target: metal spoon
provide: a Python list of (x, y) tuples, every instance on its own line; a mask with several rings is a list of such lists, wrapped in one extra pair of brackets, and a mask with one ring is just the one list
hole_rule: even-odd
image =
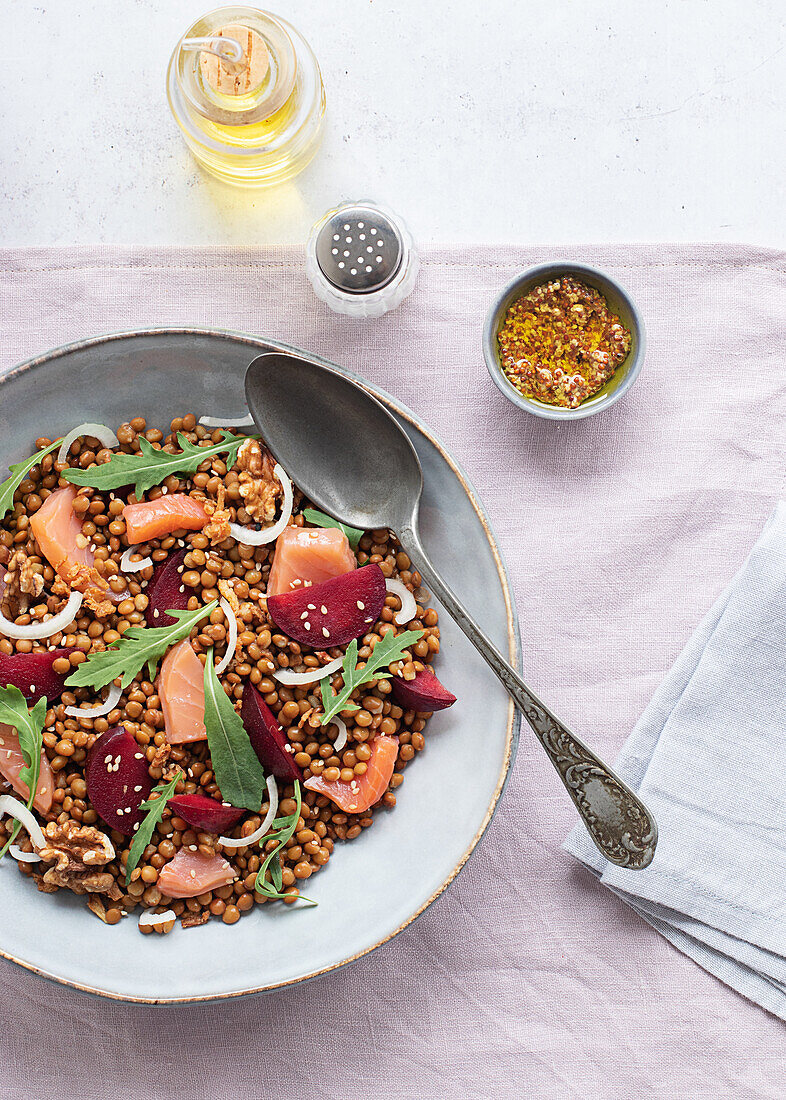
[(418, 513), (423, 481), (420, 464), (412, 444), (387, 410), (360, 386), (335, 369), (292, 354), (273, 352), (258, 356), (247, 369), (245, 386), (248, 406), (269, 448), (303, 492), (323, 510), (349, 525), (368, 530), (386, 528), (394, 531), (424, 582), (487, 661), (532, 728), (558, 772), (597, 847), (610, 862), (633, 869), (645, 868), (652, 860), (657, 842), (656, 822), (635, 793), (539, 701), (463, 607), (428, 559), (418, 532)]

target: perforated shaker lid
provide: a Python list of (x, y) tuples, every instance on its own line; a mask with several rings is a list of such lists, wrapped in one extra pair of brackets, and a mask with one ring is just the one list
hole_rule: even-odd
[(404, 256), (404, 244), (401, 232), (390, 216), (370, 204), (349, 204), (340, 208), (327, 220), (318, 233), (315, 245), (316, 258), (323, 275), (333, 286), (342, 291), (360, 295), (372, 293), (381, 289), (391, 282), (400, 270)]

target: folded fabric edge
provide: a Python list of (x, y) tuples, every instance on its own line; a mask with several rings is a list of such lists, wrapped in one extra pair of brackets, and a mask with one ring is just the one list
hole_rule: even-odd
[(613, 887), (608, 887), (623, 901), (675, 947), (715, 977), (744, 997), (786, 1022), (786, 989), (779, 983), (763, 974), (699, 941), (641, 908)]

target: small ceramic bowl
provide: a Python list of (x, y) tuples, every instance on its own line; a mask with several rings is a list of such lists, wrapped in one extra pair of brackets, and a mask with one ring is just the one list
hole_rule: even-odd
[[(500, 391), (515, 405), (534, 415), (550, 420), (578, 420), (609, 408), (629, 390), (639, 375), (645, 356), (645, 329), (640, 313), (622, 286), (605, 273), (586, 265), (566, 263), (548, 263), (531, 268), (508, 283), (499, 293), (487, 313), (483, 334), (483, 353), (488, 371)], [(599, 291), (632, 335), (631, 349), (612, 377), (598, 392), (575, 408), (559, 407), (525, 396), (509, 381), (502, 368), (499, 357), (497, 335), (506, 312), (514, 300), (541, 284), (569, 274)]]

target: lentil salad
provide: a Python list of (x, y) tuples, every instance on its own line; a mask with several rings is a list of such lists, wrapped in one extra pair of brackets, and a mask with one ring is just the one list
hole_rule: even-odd
[[(337, 525), (326, 529), (345, 540), (345, 572), (358, 578), (369, 565), (380, 571), (387, 585), (377, 615), (364, 617), (362, 632), (344, 649), (323, 625), (325, 650), (296, 641), (271, 616), (267, 598), (279, 548), (311, 530), (303, 512), (318, 516), (295, 487), (287, 515), (285, 487), (264, 447), (241, 436), (200, 425), (192, 414), (173, 420), (167, 435), (137, 417), (119, 427), (115, 447), (84, 434), (71, 442), (63, 463), (47, 438), (36, 440), (37, 450), (50, 450), (23, 474), (0, 526), (0, 564), (4, 571), (1, 616), (18, 627), (57, 619), (68, 591), (61, 566), (43, 549), (34, 518), (54, 495), (69, 489), (69, 516), (80, 525), (76, 545), (92, 558), (88, 580), (81, 571), (69, 578), (84, 591), (84, 602), (64, 628), (39, 639), (6, 637), (0, 624), (0, 686), (4, 658), (54, 653), (50, 672), (66, 680), (80, 679), (80, 670), (140, 636), (175, 627), (150, 625), (151, 586), (164, 567), (178, 556), (179, 615), (202, 615), (166, 653), (163, 664), (138, 671), (128, 683), (109, 682), (111, 710), (91, 718), (88, 708), (100, 708), (101, 696), (93, 687), (65, 685), (58, 698), (48, 697), (42, 732), (42, 774), (51, 775), (51, 807), (38, 816), (44, 824), (45, 848), (27, 836), (15, 848), (20, 870), (48, 893), (65, 887), (87, 895), (89, 908), (109, 925), (139, 908), (141, 931), (169, 931), (178, 917), (186, 928), (219, 916), (227, 924), (275, 896), (290, 905), (298, 899), (302, 883), (328, 862), (337, 840), (352, 840), (372, 824), (377, 809), (394, 805), (405, 767), (425, 745), (424, 731), (430, 712), (453, 701), (415, 690), (439, 650), (438, 615), (420, 600), (420, 578), (388, 531), (358, 532), (354, 547)], [(193, 826), (168, 800), (204, 798), (225, 809), (209, 738), (171, 738), (161, 689), (166, 660), (183, 644), (206, 672), (213, 669), (235, 716), (245, 715), (244, 693), (258, 696), (281, 730), (292, 767), (289, 779), (270, 786), (255, 811), (240, 805), (242, 819), (227, 833)], [(135, 834), (108, 827), (90, 795), (90, 760), (106, 737), (127, 738), (148, 777), (133, 812), (152, 830), (131, 871)], [(173, 472), (149, 487), (125, 485), (109, 491), (79, 482), (123, 455), (180, 454), (187, 446), (211, 451), (188, 472)], [(128, 531), (143, 500), (162, 509), (167, 499), (185, 498), (197, 519), (131, 544)], [(229, 870), (198, 894), (167, 892), (159, 886), (176, 860), (220, 861)], [(393, 759), (380, 798), (353, 813), (340, 803), (359, 808), (357, 793), (383, 744)], [(396, 640), (409, 645), (364, 683), (361, 671), (376, 647)], [(280, 527), (276, 541), (247, 544), (238, 530), (270, 531)], [(326, 725), (327, 690), (345, 705)], [(0, 844), (8, 844), (16, 827), (9, 817), (0, 821)], [(281, 682), (310, 670), (319, 670), (323, 682)], [(406, 706), (396, 699), (396, 681), (410, 685)], [(26, 792), (6, 775), (0, 791)], [(269, 773), (273, 767), (264, 752), (254, 741), (253, 748)], [(107, 768), (118, 770), (120, 757), (107, 754)], [(283, 602), (301, 585), (290, 578)], [(301, 581), (303, 590), (323, 582)], [(328, 615), (324, 604), (313, 613)]]

